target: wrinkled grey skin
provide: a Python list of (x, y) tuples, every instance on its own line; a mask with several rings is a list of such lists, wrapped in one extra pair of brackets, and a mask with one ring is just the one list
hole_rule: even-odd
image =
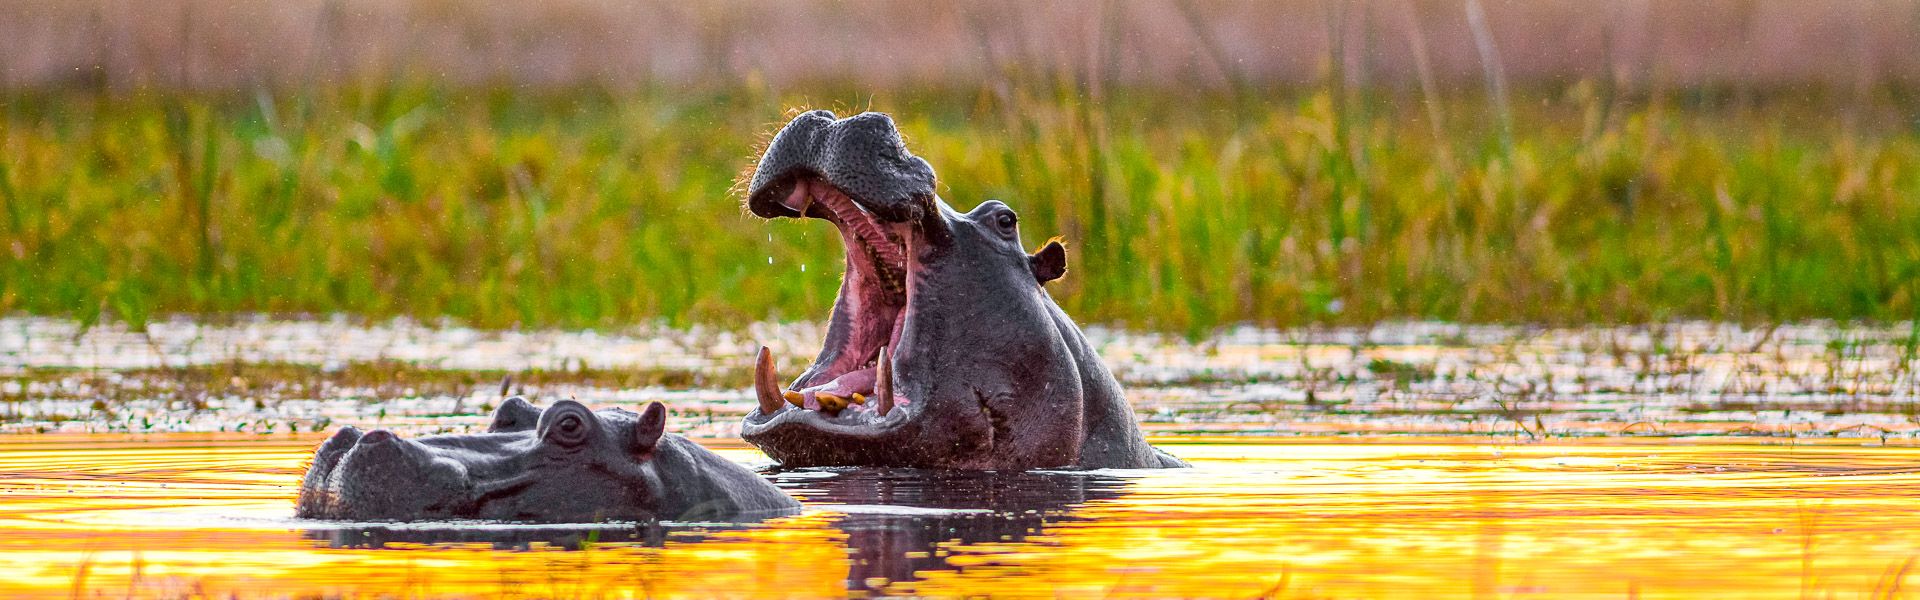
[(665, 408), (654, 402), (641, 415), (619, 409), (590, 410), (576, 401), (559, 401), (543, 411), (516, 397), (502, 403), (487, 434), (432, 435), (407, 440), (382, 429), (364, 433), (346, 426), (319, 447), (303, 481), (295, 515), (302, 518), (366, 521), (461, 519), (563, 522), (666, 520), (723, 520), (760, 517), (798, 510), (799, 504), (756, 474), (677, 435), (664, 434)]
[[(817, 386), (877, 358), (879, 346), (890, 346), (896, 407), (882, 416), (874, 400), (838, 411), (826, 410), (810, 395), (802, 407), (782, 403), (769, 412), (773, 396), (762, 395), (761, 407), (747, 416), (741, 435), (784, 466), (864, 465), (974, 469), (1183, 467), (1187, 464), (1147, 445), (1119, 386), (1076, 326), (1042, 287), (1066, 271), (1064, 247), (1053, 241), (1031, 256), (1020, 245), (1015, 212), (999, 201), (987, 201), (962, 214), (935, 196), (932, 167), (908, 153), (889, 116), (870, 112), (838, 121), (827, 111), (812, 111), (793, 120), (770, 144), (749, 183), (747, 209), (763, 218), (813, 216), (839, 226), (848, 252), (847, 272), (831, 318), (825, 345), (809, 370), (789, 383), (789, 391)], [(885, 243), (871, 244), (848, 227), (850, 210), (813, 197), (831, 198), (835, 191), (860, 208), (854, 219), (868, 219), (884, 232)], [(903, 268), (884, 267), (876, 246), (894, 243), (905, 258)], [(904, 274), (904, 295), (890, 289), (884, 273)]]

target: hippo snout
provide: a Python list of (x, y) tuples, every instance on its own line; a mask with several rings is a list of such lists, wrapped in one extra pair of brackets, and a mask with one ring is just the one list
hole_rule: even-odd
[(394, 514), (440, 511), (461, 505), (466, 488), (464, 468), (456, 462), (437, 459), (428, 448), (383, 429), (362, 433), (348, 426), (322, 444), (303, 483), (296, 514), (305, 518), (375, 519)]
[(331, 503), (327, 488), (340, 461), (348, 451), (364, 437), (360, 429), (346, 425), (338, 430), (318, 448), (301, 484), (301, 490), (296, 507), (296, 515), (303, 517), (320, 517), (326, 514)]

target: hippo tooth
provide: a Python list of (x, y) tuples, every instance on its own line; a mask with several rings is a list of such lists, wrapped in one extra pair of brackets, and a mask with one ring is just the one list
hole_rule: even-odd
[(794, 405), (795, 407), (804, 408), (804, 396), (800, 392), (789, 390), (782, 393), (786, 401)]
[(769, 415), (780, 410), (783, 399), (778, 390), (779, 388), (769, 349), (763, 346), (759, 349), (756, 359), (755, 388), (762, 414)]
[(815, 396), (821, 406), (822, 410), (830, 412), (837, 412), (846, 407), (847, 403), (846, 399), (832, 393), (822, 391), (816, 392)]
[(894, 402), (891, 360), (888, 347), (881, 346), (878, 356), (874, 396), (877, 398), (876, 409), (879, 415), (884, 417), (892, 410)]
[(866, 402), (866, 397), (860, 393), (857, 392), (852, 394), (848, 400), (852, 403), (864, 405)]

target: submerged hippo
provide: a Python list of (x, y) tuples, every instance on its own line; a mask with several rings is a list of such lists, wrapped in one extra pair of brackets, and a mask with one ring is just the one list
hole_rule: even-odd
[(741, 435), (785, 466), (858, 465), (990, 469), (1056, 467), (1143, 468), (1188, 466), (1147, 444), (1118, 385), (1075, 324), (1050, 297), (1043, 285), (1067, 271), (1065, 248), (1055, 240), (1029, 255), (1020, 244), (1017, 213), (999, 201), (985, 201), (966, 213), (957, 212), (935, 195), (935, 176), (927, 162), (909, 153), (889, 116), (868, 112), (841, 120), (824, 110), (799, 115), (772, 139), (748, 184), (747, 209), (762, 218), (811, 217), (835, 224), (845, 247), (847, 265), (824, 345), (809, 369), (782, 388), (765, 347), (756, 358), (756, 391), (760, 406), (745, 419)]
[(516, 396), (496, 410), (488, 433), (401, 438), (383, 429), (364, 433), (346, 426), (319, 447), (303, 481), (295, 515), (302, 518), (366, 521), (469, 519), (563, 522), (650, 520), (727, 520), (793, 512), (800, 504), (755, 473), (677, 435), (664, 434), (665, 409), (655, 402), (639, 414), (619, 409), (593, 411), (575, 401), (558, 401), (543, 411)]

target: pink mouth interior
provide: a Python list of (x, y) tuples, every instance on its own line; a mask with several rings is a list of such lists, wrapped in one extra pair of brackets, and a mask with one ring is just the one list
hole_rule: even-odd
[[(809, 408), (818, 408), (817, 393), (824, 392), (845, 398), (857, 393), (870, 398), (876, 390), (877, 365), (873, 364), (877, 358), (877, 347), (873, 356), (867, 356), (858, 367), (842, 371), (840, 367), (851, 362), (850, 356), (863, 356), (863, 354), (851, 352), (843, 353), (830, 368), (802, 383), (802, 388), (795, 390), (800, 392)], [(889, 345), (897, 344), (901, 325), (904, 320), (905, 311), (901, 310), (890, 332)], [(905, 403), (905, 398), (896, 392), (896, 405)], [(858, 348), (857, 344), (849, 344), (849, 348)]]
[[(803, 179), (782, 203), (804, 215), (832, 221), (841, 234), (847, 257), (843, 303), (848, 313), (844, 343), (832, 362), (805, 379), (795, 382), (794, 389), (802, 394), (805, 408), (821, 409), (818, 394), (824, 392), (848, 399), (854, 394), (871, 397), (876, 389), (876, 361), (882, 345), (897, 348), (907, 311), (908, 277), (907, 241), (912, 233), (907, 225), (881, 222), (836, 188), (819, 180)], [(865, 405), (851, 404), (848, 410), (872, 410), (872, 399)], [(907, 404), (907, 400), (895, 388), (895, 406)]]

